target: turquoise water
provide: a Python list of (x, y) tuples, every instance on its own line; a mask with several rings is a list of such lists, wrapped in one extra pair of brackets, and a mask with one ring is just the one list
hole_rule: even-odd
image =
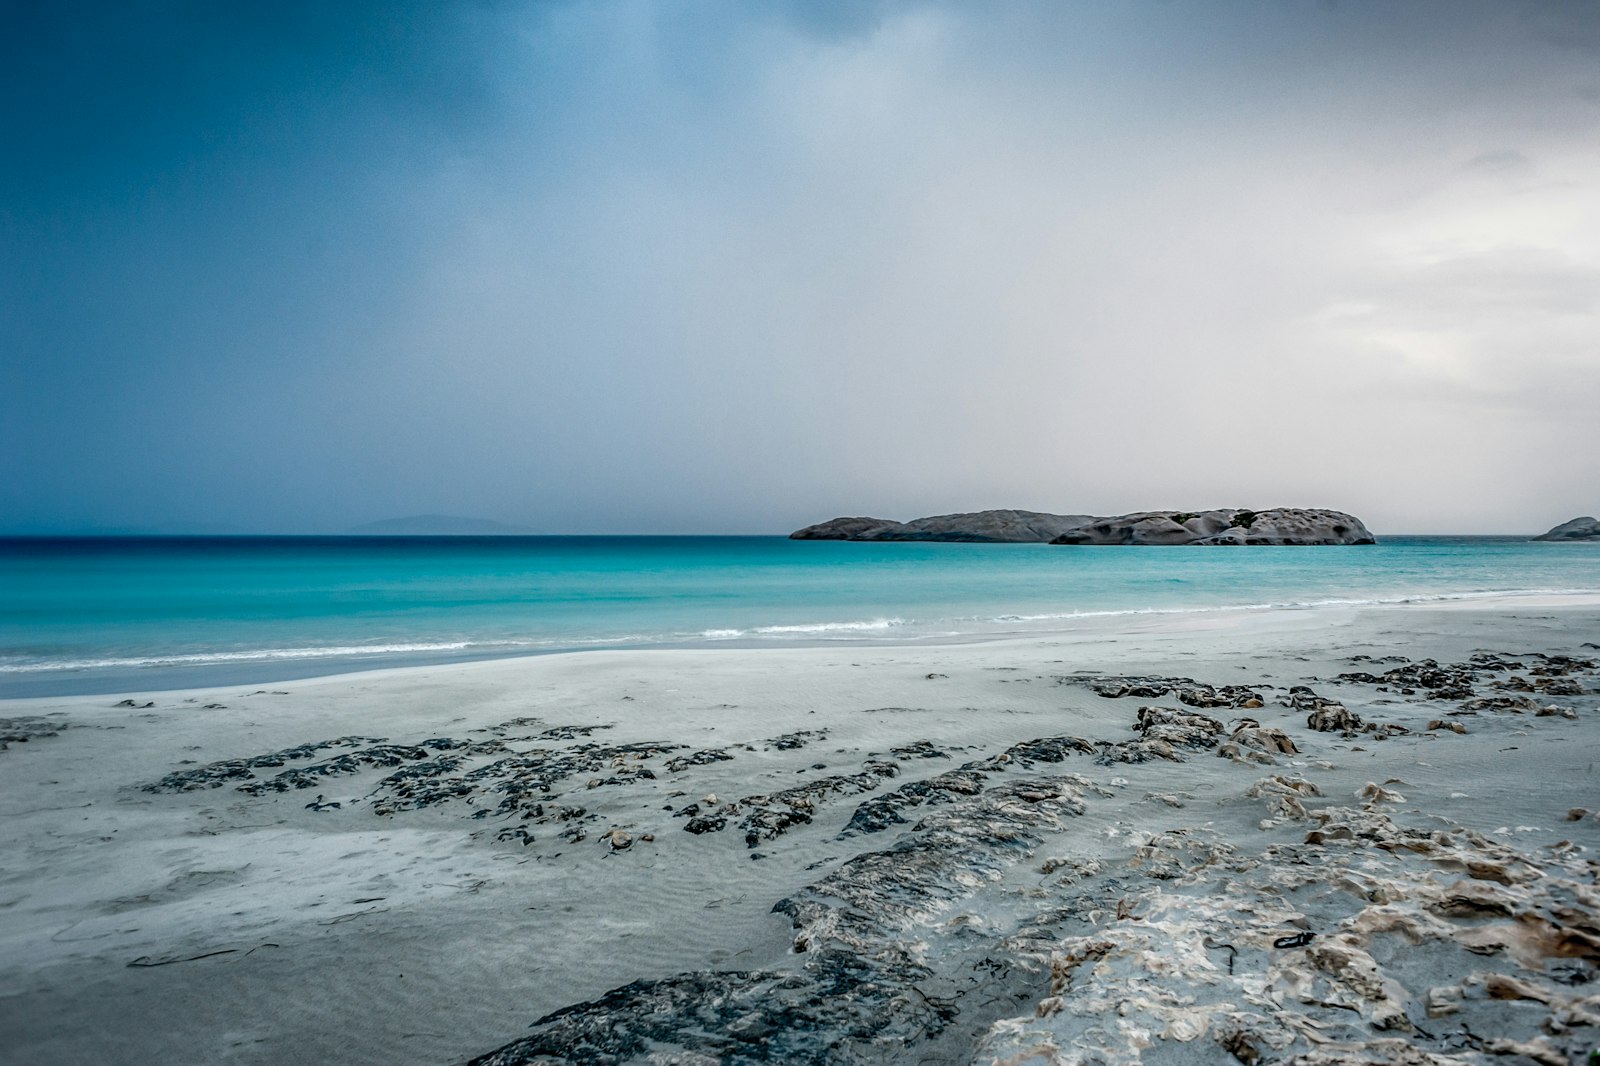
[(1456, 598), (1503, 592), (1600, 592), (1600, 545), (1531, 543), (1519, 538), (1395, 537), (1361, 548), (1100, 548), (969, 544), (797, 542), (775, 537), (233, 538), (0, 539), (0, 696), (94, 692), (272, 680), (369, 667), (597, 647), (983, 638), (1045, 630), (1080, 615)]

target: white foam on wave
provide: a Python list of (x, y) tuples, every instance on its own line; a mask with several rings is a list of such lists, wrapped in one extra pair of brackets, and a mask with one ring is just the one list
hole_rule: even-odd
[(703, 630), (699, 635), (704, 640), (725, 640), (752, 637), (797, 636), (815, 636), (833, 633), (859, 633), (882, 632), (914, 624), (903, 618), (882, 618), (870, 620), (837, 621), (759, 626), (747, 629), (731, 628), (716, 628)]
[(1600, 596), (1600, 589), (1575, 588), (1557, 589), (1528, 589), (1471, 590), (1465, 592), (1422, 594), (1388, 597), (1269, 601), (1241, 604), (1127, 608), (961, 617), (924, 620), (896, 617), (862, 621), (843, 621), (761, 626), (747, 628), (713, 628), (700, 631), (700, 639), (714, 641), (779, 636), (806, 636), (830, 634), (875, 633), (896, 630), (919, 633), (925, 628), (939, 627), (937, 633), (925, 635), (958, 636), (979, 633), (996, 626), (1072, 621), (1081, 619), (1333, 608), (1411, 605), (1532, 596)]
[(899, 617), (769, 625), (746, 628), (710, 628), (695, 632), (640, 634), (587, 638), (414, 642), (379, 644), (287, 647), (138, 656), (0, 662), (0, 674), (8, 674), (172, 667), (200, 667), (269, 662), (344, 659), (357, 660), (380, 656), (443, 655), (459, 652), (494, 654), (738, 640), (816, 639), (825, 640), (869, 639), (889, 634), (905, 639), (961, 638), (994, 634), (1008, 627), (1037, 627), (1086, 619), (1453, 603), (1529, 597), (1600, 597), (1600, 588), (1523, 588), (1366, 598), (1336, 598), (1239, 604), (1086, 610), (917, 620)]
[(883, 631), (907, 625), (907, 620), (900, 618), (883, 618), (868, 621), (828, 622), (805, 624), (758, 626), (753, 632), (760, 634), (808, 634), (832, 632), (868, 632)]
[(1175, 615), (1351, 607), (1396, 606), (1541, 596), (1561, 597), (1600, 596), (1600, 589), (1568, 588), (1564, 589), (1519, 589), (1487, 590), (1434, 594), (1413, 594), (1404, 596), (1369, 598), (1336, 598), (1296, 601), (1275, 601), (1254, 603), (1172, 607), (1154, 607), (968, 617), (956, 620), (966, 622), (1009, 624), (1074, 620), (1088, 618), (1157, 615)]
[(511, 649), (573, 647), (591, 644), (626, 643), (642, 639), (634, 636), (601, 640), (525, 641), (463, 641), (295, 647), (64, 660), (39, 660), (20, 663), (0, 663), (0, 673), (28, 673), (33, 672), (155, 667), (200, 667), (225, 664), (393, 655), (411, 655), (476, 650), (490, 651)]

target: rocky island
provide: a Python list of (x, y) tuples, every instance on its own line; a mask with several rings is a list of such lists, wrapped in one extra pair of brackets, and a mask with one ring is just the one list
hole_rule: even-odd
[(1112, 517), (1054, 514), (1010, 509), (925, 517), (908, 522), (866, 517), (841, 517), (792, 532), (791, 539), (811, 540), (1001, 542), (1076, 545), (1352, 545), (1375, 544), (1375, 539), (1361, 521), (1348, 513), (1324, 509), (1280, 508), (1258, 511), (1233, 507), (1196, 512), (1168, 511), (1139, 512)]
[(1031, 543), (1049, 542), (1061, 534), (1098, 519), (1090, 515), (1061, 515), (1023, 510), (1001, 509), (976, 512), (925, 517), (906, 522), (867, 517), (842, 517), (800, 529), (790, 535), (790, 539), (807, 540), (903, 541), (998, 542)]
[(1538, 541), (1600, 540), (1600, 519), (1590, 516), (1586, 516), (1572, 519), (1553, 528), (1546, 533), (1532, 539)]

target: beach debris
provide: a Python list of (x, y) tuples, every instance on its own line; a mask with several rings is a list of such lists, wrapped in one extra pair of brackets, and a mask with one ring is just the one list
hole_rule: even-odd
[(469, 730), (471, 732), (478, 733), (487, 732), (503, 737), (514, 730), (519, 731), (526, 730), (535, 726), (544, 725), (544, 720), (538, 717), (524, 716), (519, 716), (485, 728)]
[(323, 762), (283, 771), (269, 779), (257, 780), (238, 786), (238, 790), (253, 795), (314, 787), (325, 777), (356, 774), (367, 768), (400, 766), (407, 761), (419, 761), (429, 759), (429, 750), (421, 746), (382, 744), (345, 753)]
[(470, 795), (476, 790), (473, 784), (457, 777), (450, 777), (466, 763), (465, 754), (450, 754), (406, 765), (380, 781), (377, 788), (383, 792), (373, 802), (374, 812), (380, 814), (391, 814), (398, 810), (422, 808), (452, 798), (459, 798)]
[(1284, 698), (1285, 703), (1294, 710), (1307, 713), (1307, 726), (1316, 732), (1341, 732), (1348, 738), (1365, 727), (1361, 718), (1338, 701), (1322, 696), (1305, 686), (1294, 686)]
[[(534, 739), (546, 741), (563, 741), (590, 737), (596, 730), (608, 730), (614, 728), (614, 724), (599, 724), (595, 725), (563, 725), (549, 728), (537, 734)], [(513, 720), (520, 723), (537, 722), (537, 719), (519, 719)]]
[(1003, 769), (1009, 766), (1033, 767), (1037, 763), (1056, 764), (1075, 754), (1097, 755), (1103, 747), (1083, 738), (1068, 736), (1052, 736), (1031, 739), (1014, 744), (997, 756), (967, 764), (971, 768), (990, 770)]
[[(1536, 652), (1530, 652), (1526, 657), (1537, 659), (1541, 661), (1529, 669), (1532, 674), (1543, 677), (1553, 677), (1566, 676), (1579, 671), (1594, 671), (1600, 668), (1600, 661), (1584, 657)], [(1595, 645), (1584, 645), (1591, 648)]]
[(1433, 659), (1425, 659), (1387, 670), (1382, 676), (1383, 683), (1405, 690), (1426, 689), (1431, 698), (1443, 700), (1458, 700), (1471, 698), (1480, 671), (1497, 669), (1496, 665), (1486, 659), (1481, 665), (1474, 663), (1441, 665)]
[[(1552, 696), (1575, 696), (1584, 694), (1585, 688), (1572, 674), (1597, 669), (1595, 660), (1558, 654), (1522, 653), (1515, 656), (1482, 652), (1473, 654), (1465, 663), (1441, 664), (1431, 659), (1405, 663), (1378, 675), (1360, 671), (1341, 673), (1335, 679), (1341, 682), (1377, 685), (1385, 689), (1396, 688), (1404, 695), (1414, 695), (1422, 689), (1431, 700), (1472, 700), (1475, 695), (1475, 686), (1484, 682), (1484, 675), (1491, 675), (1488, 686), (1505, 691), (1536, 692)], [(1513, 675), (1512, 670), (1524, 670), (1529, 676)], [(1513, 709), (1507, 706), (1491, 709)]]
[(1210, 936), (1203, 938), (1202, 944), (1209, 950), (1225, 950), (1229, 952), (1227, 965), (1229, 975), (1233, 976), (1235, 963), (1239, 951), (1232, 943), (1218, 942)]
[(514, 816), (533, 821), (548, 821), (551, 816), (544, 805), (556, 796), (556, 788), (571, 779), (581, 779), (586, 789), (630, 785), (657, 777), (646, 762), (683, 747), (658, 741), (610, 745), (583, 743), (560, 749), (536, 749), (506, 756), (465, 771), (462, 762), (437, 774), (409, 775), (402, 771), (381, 780), (373, 792), (373, 809), (378, 814), (391, 814), (459, 799), (497, 801), (493, 807), (480, 807), (474, 816)]
[(1363, 724), (1362, 731), (1372, 735), (1374, 740), (1383, 741), (1395, 736), (1409, 735), (1411, 730), (1404, 726), (1393, 722), (1377, 722), (1368, 720)]
[(1273, 727), (1264, 727), (1254, 719), (1242, 718), (1233, 723), (1228, 739), (1217, 747), (1217, 755), (1240, 763), (1251, 762), (1270, 765), (1277, 762), (1275, 756), (1299, 754), (1299, 749), (1290, 737), (1281, 730)]
[(1206, 708), (1227, 707), (1246, 709), (1262, 708), (1265, 703), (1259, 693), (1251, 689), (1239, 686), (1214, 686), (1197, 683), (1178, 687), (1176, 693), (1178, 701), (1190, 706)]
[(146, 702), (141, 704), (132, 699), (123, 699), (112, 706), (120, 708), (147, 709), (154, 708), (156, 704), (152, 701)]
[(65, 719), (56, 719), (38, 716), (22, 716), (16, 717), (0, 718), (0, 751), (6, 751), (11, 743), (26, 743), (31, 740), (56, 737), (62, 729), (69, 728)]
[(384, 737), (345, 736), (330, 740), (306, 743), (289, 748), (250, 757), (215, 762), (191, 769), (169, 773), (156, 782), (141, 786), (142, 791), (153, 793), (190, 791), (207, 788), (216, 788), (233, 781), (256, 779), (255, 769), (282, 767), (287, 762), (311, 758), (320, 752), (330, 749), (380, 743)]
[(1348, 738), (1362, 729), (1363, 725), (1362, 719), (1341, 704), (1334, 702), (1324, 702), (1309, 713), (1306, 720), (1307, 727), (1318, 732), (1343, 732)]
[(1257, 708), (1265, 706), (1261, 695), (1255, 688), (1230, 685), (1219, 686), (1197, 681), (1191, 678), (1148, 676), (1106, 677), (1083, 675), (1055, 676), (1056, 683), (1087, 686), (1098, 695), (1107, 698), (1133, 696), (1152, 699), (1174, 694), (1178, 701), (1189, 706), (1204, 708), (1224, 707)]
[(674, 757), (665, 764), (667, 771), (674, 773), (679, 773), (692, 767), (712, 764), (718, 762), (734, 760), (734, 756), (725, 750), (719, 749), (704, 749), (688, 755)]
[[(1193, 829), (1181, 828), (1150, 834), (1135, 834), (1142, 842), (1135, 846), (1128, 866), (1148, 878), (1163, 881), (1179, 879), (1194, 870), (1220, 862), (1233, 851), (1232, 845), (1219, 840), (1212, 834)], [(1130, 914), (1136, 901), (1130, 901), (1126, 909)]]
[(859, 805), (837, 837), (841, 839), (860, 834), (876, 833), (907, 822), (905, 812), (928, 805), (954, 802), (959, 797), (977, 795), (985, 786), (988, 774), (978, 769), (959, 768), (930, 778), (908, 782), (885, 794), (871, 798)]
[(516, 842), (526, 847), (536, 842), (536, 837), (525, 825), (503, 826), (496, 832), (495, 839), (499, 842)]
[(1310, 816), (1302, 801), (1306, 797), (1317, 797), (1322, 795), (1321, 789), (1313, 783), (1300, 777), (1286, 777), (1279, 775), (1273, 775), (1257, 781), (1244, 792), (1245, 798), (1268, 798), (1274, 813), (1278, 817), (1302, 822)]
[(744, 814), (738, 826), (744, 830), (746, 846), (753, 849), (762, 841), (776, 839), (795, 826), (811, 823), (816, 805), (834, 796), (858, 794), (876, 789), (886, 780), (899, 774), (900, 768), (896, 762), (868, 759), (859, 773), (818, 778), (777, 792), (744, 797), (733, 806)]
[(778, 750), (794, 750), (802, 748), (813, 742), (825, 739), (827, 735), (827, 730), (805, 730), (782, 735), (768, 739), (762, 743)]
[(1402, 794), (1384, 788), (1376, 783), (1369, 782), (1356, 792), (1357, 798), (1362, 799), (1369, 807), (1381, 803), (1405, 803), (1405, 798)]
[(1539, 702), (1524, 696), (1479, 696), (1463, 701), (1459, 707), (1460, 713), (1476, 715), (1483, 712), (1498, 713), (1514, 713), (1519, 714), (1538, 711), (1540, 706)]
[[(1219, 1045), (1245, 1066), (1257, 1066), (1261, 1061), (1264, 1054), (1260, 1045), (1245, 1029), (1225, 1029), (1218, 1032), (1217, 1040)], [(1233, 956), (1229, 957), (1229, 972), (1232, 976)]]
[(1143, 698), (1158, 698), (1171, 694), (1179, 684), (1194, 683), (1189, 679), (1175, 679), (1155, 677), (1085, 678), (1058, 678), (1059, 682), (1085, 684), (1098, 695), (1107, 698), (1118, 698), (1128, 696), (1137, 696)]
[(1175, 809), (1183, 809), (1186, 805), (1185, 799), (1174, 793), (1166, 792), (1147, 792), (1144, 797), (1144, 801), (1160, 803)]
[(1585, 688), (1572, 678), (1540, 678), (1534, 682), (1534, 690), (1546, 695), (1557, 696), (1577, 696), (1585, 694)]
[(1219, 721), (1201, 713), (1157, 706), (1143, 706), (1138, 709), (1136, 722), (1133, 728), (1149, 743), (1199, 750), (1208, 750), (1216, 747), (1226, 727)]
[(709, 832), (721, 831), (727, 824), (727, 817), (719, 813), (712, 813), (703, 815), (697, 814), (689, 819), (683, 827), (685, 831), (695, 835), (699, 835)]
[(903, 745), (891, 748), (889, 753), (895, 758), (903, 761), (921, 759), (950, 759), (948, 752), (941, 750), (925, 738)]
[(1278, 702), (1297, 712), (1312, 712), (1325, 707), (1342, 705), (1340, 701), (1320, 695), (1308, 686), (1298, 685), (1290, 688), (1287, 693), (1278, 697)]

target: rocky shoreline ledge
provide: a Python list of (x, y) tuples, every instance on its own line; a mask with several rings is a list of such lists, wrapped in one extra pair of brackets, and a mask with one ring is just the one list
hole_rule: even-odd
[[(1579, 807), (1566, 813), (1576, 837), (1524, 847), (1509, 829), (1494, 838), (1412, 808), (1393, 777), (1341, 798), (1318, 783), (1327, 758), (1401, 736), (1464, 737), (1508, 715), (1576, 719), (1570, 697), (1594, 691), (1594, 659), (1484, 653), (1458, 664), (1388, 658), (1379, 674), (1357, 669), (1320, 682), (1389, 706), (1366, 719), (1308, 686), (1215, 686), (1187, 678), (1057, 676), (1052, 680), (1137, 706), (1127, 740), (1047, 735), (918, 779), (858, 805), (839, 836), (904, 827), (890, 845), (858, 855), (772, 907), (793, 924), (797, 970), (695, 972), (631, 984), (534, 1020), (531, 1034), (474, 1061), (477, 1066), (678, 1061), (827, 1063), (905, 1061), (953, 1029), (976, 1044), (972, 1062), (1139, 1064), (1178, 1051), (1186, 1060), (1312, 1066), (1380, 1062), (1443, 1066), (1501, 1060), (1557, 1064), (1577, 1060), (1600, 1034), (1600, 894), (1590, 850), (1600, 815)], [(1096, 805), (1119, 800), (1128, 786), (1118, 767), (1220, 757), (1242, 801), (1259, 809), (1257, 842), (1174, 816), (1172, 828), (1052, 857), (1043, 848)], [(858, 791), (858, 780), (782, 799), (793, 825), (811, 825), (818, 803)], [(869, 791), (923, 760), (953, 757), (922, 740), (881, 761)], [(1146, 793), (1142, 802), (1182, 812), (1195, 797), (1184, 790)], [(1024, 868), (1038, 877), (1025, 890), (1008, 874)], [(783, 829), (746, 835), (751, 848)], [(717, 808), (731, 819), (752, 800)]]
[(1046, 543), (1062, 545), (1139, 545), (1262, 546), (1369, 545), (1377, 541), (1358, 518), (1340, 511), (1304, 508), (1278, 508), (1259, 511), (1224, 507), (1201, 512), (1149, 511), (1110, 517), (1053, 514), (1016, 510), (997, 510), (927, 517), (904, 523), (868, 517), (840, 517), (795, 531), (789, 539), (808, 540)]

